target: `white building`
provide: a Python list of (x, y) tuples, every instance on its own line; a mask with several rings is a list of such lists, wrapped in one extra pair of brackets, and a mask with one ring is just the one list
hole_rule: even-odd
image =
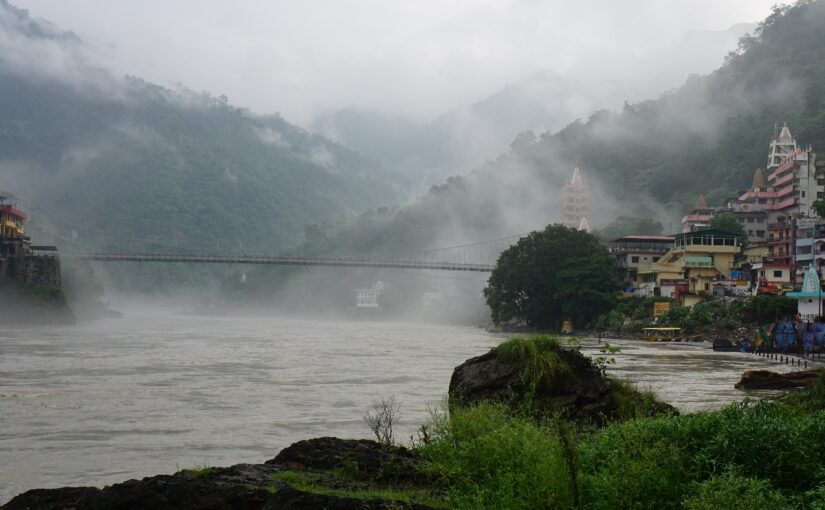
[(355, 289), (356, 297), (356, 308), (380, 308), (378, 301), (379, 296), (386, 286), (382, 281), (377, 281), (372, 287)]

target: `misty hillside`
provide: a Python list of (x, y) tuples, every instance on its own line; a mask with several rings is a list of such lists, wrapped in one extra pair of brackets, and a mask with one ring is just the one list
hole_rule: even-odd
[(686, 33), (676, 45), (654, 51), (649, 55), (626, 62), (623, 70), (604, 73), (593, 72), (590, 78), (576, 78), (551, 71), (538, 72), (463, 107), (456, 108), (428, 122), (417, 121), (400, 115), (354, 108), (345, 109), (317, 117), (310, 127), (381, 163), (411, 187), (442, 182), (448, 176), (461, 175), (504, 152), (517, 134), (525, 130), (556, 131), (575, 119), (587, 116), (597, 109), (618, 107), (627, 99), (644, 99), (683, 82), (685, 77), (692, 73), (709, 71), (717, 67), (723, 55), (735, 47), (738, 38), (754, 29), (756, 24), (742, 23), (721, 31), (697, 31)]
[(821, 43), (821, 27), (825, 26), (825, 1), (819, 0), (776, 9), (757, 29), (755, 35), (742, 38), (739, 50), (729, 55), (722, 67), (707, 76), (691, 76), (683, 86), (662, 94), (660, 98), (627, 105), (620, 111), (599, 111), (556, 132), (525, 133), (514, 139), (511, 150), (466, 177), (452, 178), (409, 207), (366, 214), (346, 226), (316, 225), (306, 246), (307, 252), (356, 252), (360, 250), (399, 254), (422, 246), (445, 246), (523, 232), (560, 219), (560, 188), (576, 164), (592, 182), (591, 224), (600, 229), (621, 214), (656, 218), (672, 228), (701, 192), (716, 206), (749, 184), (755, 168), (764, 166), (774, 124), (787, 121), (800, 142), (825, 151), (825, 47)]
[(94, 66), (94, 56), (79, 38), (0, 0), (0, 141), (0, 188), (15, 192), (47, 232), (55, 232), (56, 240), (76, 234), (79, 242), (95, 246), (148, 246), (132, 239), (151, 241), (155, 250), (175, 245), (193, 249), (233, 248), (247, 251), (283, 249), (301, 239), (305, 224), (369, 209), (398, 200), (394, 186), (377, 164), (321, 136), (296, 128), (278, 115), (259, 116), (231, 106), (225, 98), (184, 90), (172, 91), (133, 77), (118, 77)]

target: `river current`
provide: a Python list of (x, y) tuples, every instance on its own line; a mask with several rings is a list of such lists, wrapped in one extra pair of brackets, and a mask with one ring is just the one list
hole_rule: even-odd
[[(362, 416), (380, 397), (393, 394), (401, 406), (397, 437), (406, 441), (428, 417), (428, 407), (445, 397), (453, 367), (497, 344), (502, 339), (477, 328), (412, 324), (260, 318), (217, 318), (148, 314), (59, 328), (0, 330), (0, 504), (26, 489), (72, 485), (100, 485), (198, 466), (218, 466), (244, 462), (264, 462), (295, 440), (321, 436), (370, 437)], [(770, 361), (739, 353), (714, 353), (704, 344), (653, 344), (635, 341), (614, 341), (622, 349), (610, 371), (657, 392), (661, 398), (686, 412), (715, 408), (746, 396), (732, 387), (743, 371), (752, 368), (790, 369)], [(595, 339), (582, 341), (583, 351), (597, 353)]]

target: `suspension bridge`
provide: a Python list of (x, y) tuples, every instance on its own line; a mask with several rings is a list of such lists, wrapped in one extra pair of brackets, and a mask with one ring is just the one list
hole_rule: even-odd
[(409, 254), (390, 254), (370, 256), (312, 257), (282, 255), (252, 254), (225, 252), (217, 249), (208, 253), (191, 251), (181, 246), (166, 246), (153, 244), (153, 250), (147, 250), (143, 240), (143, 246), (135, 246), (139, 240), (108, 235), (108, 241), (96, 244), (106, 248), (102, 250), (86, 251), (74, 247), (71, 239), (63, 239), (61, 253), (62, 258), (102, 262), (148, 262), (214, 264), (310, 266), (352, 268), (379, 268), (448, 271), (484, 273), (491, 272), (500, 253), (526, 234), (520, 234), (494, 239), (446, 247), (429, 249)]
[(233, 264), (282, 265), (341, 267), (413, 269), (453, 271), (490, 272), (494, 269), (494, 264), (483, 264), (467, 262), (400, 260), (390, 260), (366, 258), (324, 258), (247, 255), (207, 255), (152, 253), (119, 253), (94, 252), (90, 253), (68, 253), (62, 257), (93, 261), (112, 262), (169, 262), (192, 263)]

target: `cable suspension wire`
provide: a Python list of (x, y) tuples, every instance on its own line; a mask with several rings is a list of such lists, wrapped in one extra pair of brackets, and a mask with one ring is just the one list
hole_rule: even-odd
[[(342, 260), (356, 259), (360, 260), (375, 259), (385, 262), (395, 260), (431, 264), (472, 264), (485, 266), (494, 264), (499, 254), (516, 240), (528, 234), (521, 233), (503, 237), (443, 247), (430, 248), (406, 253), (384, 254), (371, 254), (367, 256), (342, 257)], [(95, 253), (99, 257), (111, 250), (111, 245), (106, 239), (124, 241), (125, 246), (119, 248), (120, 254), (134, 253), (136, 247), (138, 252), (146, 252), (149, 246), (154, 253), (159, 249), (173, 249), (178, 252), (201, 253), (212, 250), (197, 249), (184, 244), (116, 234), (88, 225), (78, 225), (59, 219), (50, 223), (70, 228), (74, 231), (92, 232), (101, 239), (94, 239), (92, 244), (101, 246), (105, 251)], [(239, 253), (233, 250), (221, 252), (216, 245), (214, 252), (217, 256), (231, 257)], [(61, 236), (65, 240), (69, 240)]]

